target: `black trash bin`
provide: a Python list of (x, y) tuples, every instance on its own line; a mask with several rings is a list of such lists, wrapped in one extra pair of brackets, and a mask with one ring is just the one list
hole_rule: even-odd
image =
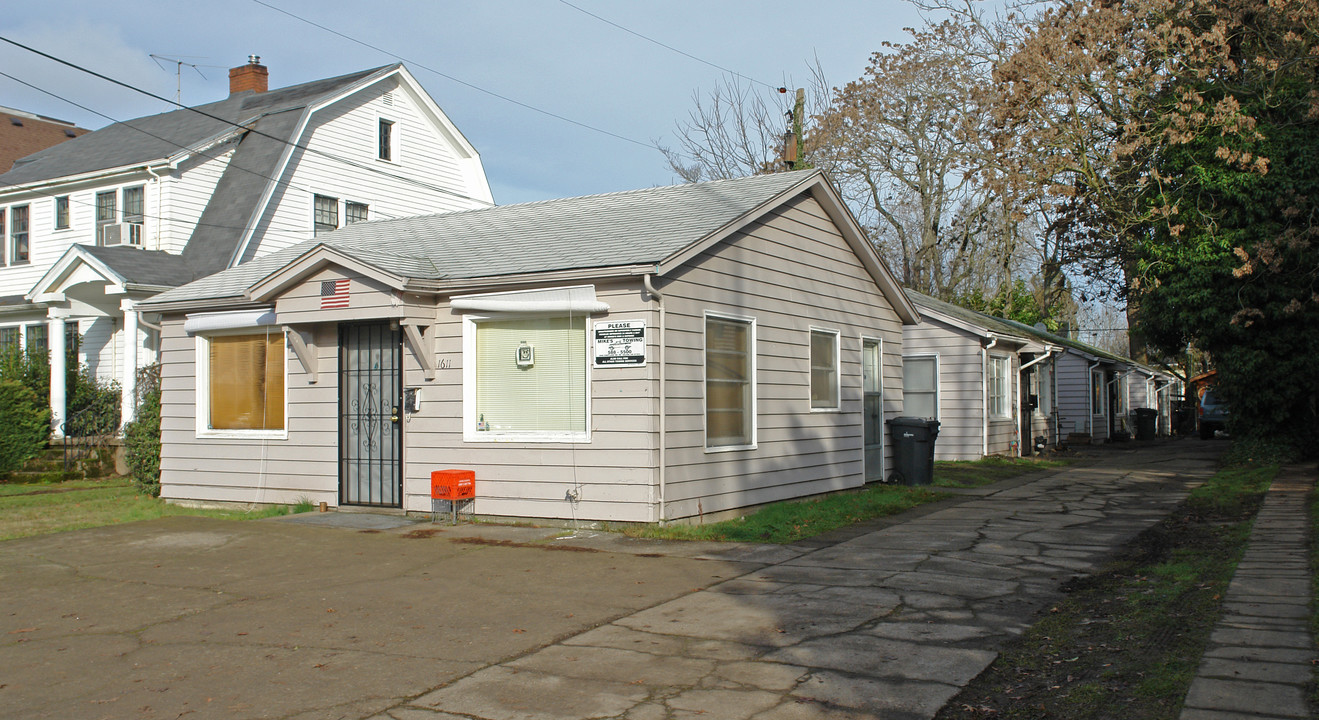
[(1136, 440), (1153, 440), (1156, 435), (1156, 430), (1158, 410), (1149, 408), (1137, 408), (1133, 411), (1136, 417)]
[(895, 467), (888, 477), (889, 482), (912, 486), (933, 484), (934, 451), (940, 423), (937, 421), (905, 416), (888, 420), (890, 435), (894, 443), (894, 451)]

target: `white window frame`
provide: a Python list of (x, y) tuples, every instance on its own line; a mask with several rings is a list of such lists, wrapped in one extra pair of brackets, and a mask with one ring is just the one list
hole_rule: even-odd
[(1046, 360), (1036, 366), (1035, 376), (1037, 404), (1035, 410), (1036, 414), (1047, 417), (1053, 413), (1053, 397), (1052, 390), (1056, 368), (1052, 360)]
[[(986, 396), (990, 418), (996, 420), (1012, 419), (1012, 365), (1010, 356), (991, 354), (987, 361), (989, 366), (986, 375), (988, 386)], [(997, 411), (994, 407), (996, 398), (994, 385), (995, 377), (995, 367), (1001, 363), (1003, 369), (1002, 376), (1002, 396)]]
[[(810, 326), (808, 337), (808, 362), (809, 368), (808, 387), (808, 402), (811, 412), (840, 412), (841, 405), (841, 331), (822, 327)], [(815, 367), (813, 355), (814, 345), (814, 337), (817, 334), (833, 336), (833, 357), (834, 361), (833, 376), (833, 405), (816, 406), (814, 398), (814, 371)]]
[[(209, 331), (204, 335), (195, 335), (195, 402), (196, 438), (268, 439), (284, 440), (288, 438), (290, 421), (289, 411), (289, 363), (293, 353), (289, 347), (287, 334), (283, 329), (270, 326), (257, 326), (238, 329)], [(270, 333), (278, 332), (282, 336), (284, 345), (284, 428), (279, 430), (267, 429), (214, 429), (209, 426), (210, 408), (210, 351), (210, 338), (222, 336), (255, 335), (266, 331), (266, 327), (271, 327)]]
[[(375, 156), (378, 161), (393, 164), (400, 164), (400, 139), (401, 123), (395, 118), (381, 115), (376, 118), (376, 133)], [(390, 154), (389, 158), (380, 157), (380, 129), (383, 123), (388, 123), (390, 127), (388, 150)]]
[[(524, 443), (560, 443), (589, 444), (592, 440), (592, 369), (590, 339), (591, 314), (586, 313), (552, 312), (548, 313), (499, 313), (467, 314), (463, 315), (463, 441), (477, 443), (519, 442)], [(585, 431), (552, 431), (514, 432), (480, 431), (476, 429), (478, 419), (476, 415), (477, 393), (476, 328), (478, 324), (485, 321), (515, 320), (524, 318), (549, 317), (559, 317), (579, 316), (584, 319), (584, 357)]]
[(320, 192), (313, 192), (312, 201), (310, 204), (310, 221), (312, 237), (316, 237), (318, 233), (317, 226), (317, 200), (320, 198), (333, 201), (335, 210), (335, 227), (320, 232), (328, 233), (343, 227), (343, 216), (342, 199), (336, 196)]
[(933, 390), (935, 415), (933, 419), (939, 421), (941, 416), (941, 405), (940, 356), (936, 353), (918, 353), (901, 356), (904, 368), (903, 377), (903, 388), (904, 406), (903, 415), (911, 415), (907, 408), (906, 398), (907, 392), (907, 380), (906, 365), (909, 360), (933, 360), (933, 375), (934, 385)]
[[(701, 373), (701, 413), (703, 430), (704, 452), (713, 453), (753, 450), (758, 447), (758, 373), (757, 322), (755, 317), (706, 310), (702, 315)], [(732, 322), (745, 323), (748, 327), (749, 397), (750, 428), (750, 443), (740, 445), (712, 445), (708, 425), (708, 403), (707, 392), (708, 382), (705, 374), (707, 341), (706, 336), (706, 329), (710, 318)]]

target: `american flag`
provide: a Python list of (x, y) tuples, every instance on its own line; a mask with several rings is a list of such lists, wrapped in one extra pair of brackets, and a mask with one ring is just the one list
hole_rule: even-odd
[(343, 279), (321, 281), (321, 309), (345, 308), (349, 306), (349, 279)]

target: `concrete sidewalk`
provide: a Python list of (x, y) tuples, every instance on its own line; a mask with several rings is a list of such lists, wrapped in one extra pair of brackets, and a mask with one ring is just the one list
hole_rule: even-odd
[(1249, 545), (1235, 573), (1224, 600), (1225, 611), (1210, 639), (1210, 645), (1186, 698), (1181, 720), (1277, 720), (1315, 717), (1307, 701), (1316, 653), (1309, 625), (1311, 590), (1306, 499), (1315, 482), (1314, 466), (1288, 466), (1276, 478), (1255, 521)]
[(1185, 443), (1153, 449), (1105, 450), (1102, 464), (1065, 470), (1012, 487), (987, 489), (981, 496), (865, 532), (624, 617), (513, 660), (491, 666), (393, 707), (376, 719), (479, 718), (483, 720), (611, 718), (626, 720), (696, 717), (766, 720), (930, 717), (995, 658), (999, 649), (1026, 628), (1037, 610), (1057, 597), (1060, 584), (1075, 575), (1096, 569), (1119, 546), (1166, 515), (1192, 485), (1211, 475), (1214, 447)]

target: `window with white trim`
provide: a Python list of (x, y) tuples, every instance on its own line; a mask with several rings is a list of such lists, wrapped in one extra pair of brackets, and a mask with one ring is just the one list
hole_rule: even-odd
[(989, 360), (988, 391), (989, 413), (991, 417), (1000, 419), (1007, 418), (1011, 416), (1008, 398), (1010, 391), (1009, 367), (1010, 363), (1009, 358), (1005, 356), (991, 356)]
[(366, 222), (368, 218), (369, 209), (367, 204), (358, 202), (345, 201), (345, 225), (353, 224), (359, 222)]
[(57, 196), (54, 200), (54, 229), (59, 230), (70, 228), (70, 218), (69, 195)]
[(95, 211), (97, 245), (103, 245), (105, 241), (104, 230), (106, 226), (117, 222), (117, 192), (112, 190), (97, 193)]
[(337, 198), (316, 194), (313, 201), (313, 236), (336, 230), (339, 226), (338, 202)]
[(30, 259), (29, 206), (24, 205), (11, 207), (9, 211), (10, 251), (9, 256), (11, 265), (28, 264)]
[(263, 331), (199, 337), (198, 370), (198, 429), (200, 433), (282, 435), (285, 428), (285, 395), (286, 381), (285, 338), (282, 331), (271, 328)]
[(1098, 416), (1107, 415), (1107, 396), (1105, 379), (1105, 375), (1102, 371), (1096, 370), (1092, 372), (1092, 414)]
[(936, 356), (903, 356), (903, 381), (904, 415), (933, 420), (938, 420), (938, 362)]
[(396, 162), (398, 158), (398, 135), (396, 123), (392, 120), (381, 117), (378, 121), (378, 159), (392, 162)]
[(712, 315), (707, 314), (705, 320), (705, 379), (706, 449), (748, 448), (755, 445), (755, 329), (753, 320)]
[(473, 340), (465, 365), (470, 365), (474, 405), (466, 414), (469, 426), (465, 435), (468, 440), (588, 441), (588, 369), (586, 315), (573, 315), (469, 318), (465, 329)]
[(810, 389), (812, 410), (827, 410), (838, 409), (840, 405), (839, 370), (839, 331), (812, 329), (810, 333)]

